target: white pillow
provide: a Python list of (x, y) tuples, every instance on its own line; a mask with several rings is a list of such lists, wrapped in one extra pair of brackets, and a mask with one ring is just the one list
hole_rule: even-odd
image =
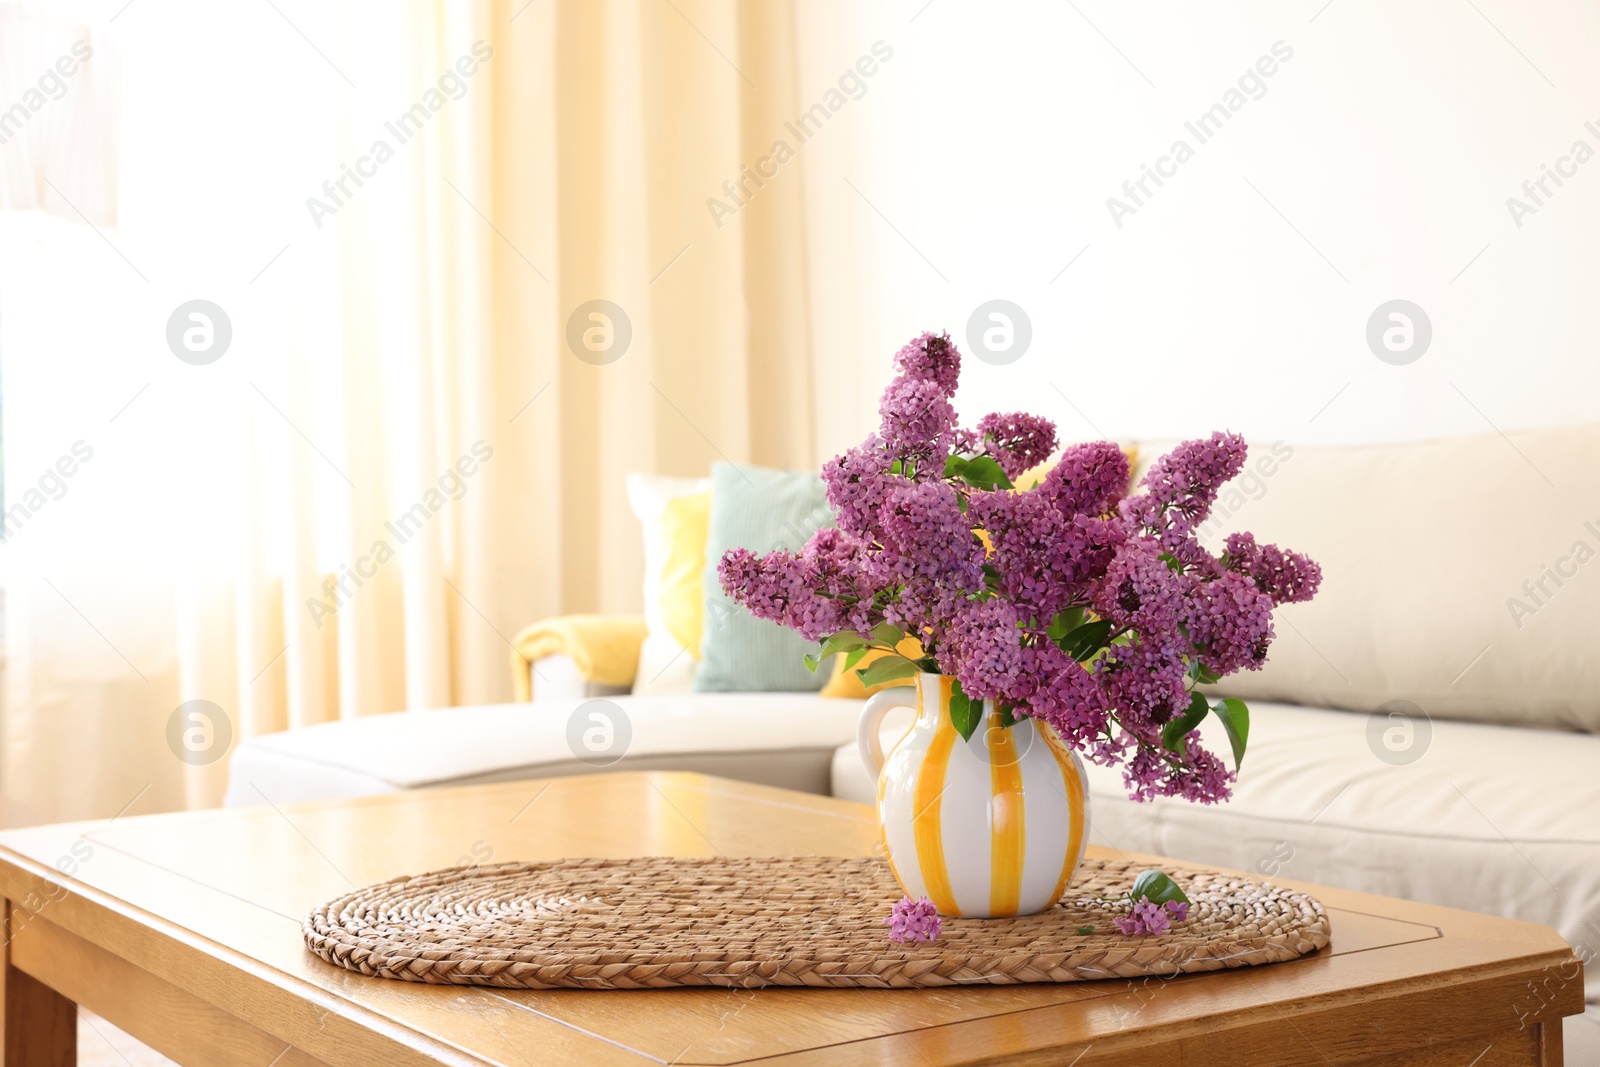
[(642, 647), (632, 693), (636, 695), (677, 695), (690, 693), (698, 659), (681, 645), (667, 627), (661, 605), (661, 576), (670, 551), (663, 537), (662, 523), (667, 504), (679, 497), (709, 492), (712, 486), (709, 478), (689, 479), (633, 472), (625, 477), (629, 505), (643, 527), (644, 582), (643, 589), (647, 637)]

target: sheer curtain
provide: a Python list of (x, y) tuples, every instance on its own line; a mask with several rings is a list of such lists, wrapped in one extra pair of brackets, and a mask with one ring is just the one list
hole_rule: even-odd
[[(1, 751), (7, 822), (31, 822), (215, 804), (226, 784), (226, 752), (244, 736), (363, 714), (510, 699), (506, 636), (536, 617), (569, 610), (637, 610), (639, 553), (621, 489), (625, 470), (699, 474), (715, 459), (811, 467), (837, 442), (817, 387), (855, 369), (855, 352), (818, 343), (857, 312), (855, 217), (837, 224), (814, 208), (838, 197), (837, 163), (853, 150), (843, 121), (725, 218), (706, 203), (770, 148), (785, 122), (810, 104), (809, 78), (833, 78), (863, 51), (842, 8), (799, 15), (789, 3), (514, 0), (471, 4), (136, 4), (91, 13), (117, 45), (120, 164), (115, 225), (35, 211), (0, 212), (0, 336), (8, 522), (4, 553), (7, 677)], [(592, 300), (628, 344), (597, 352), (581, 344)]]

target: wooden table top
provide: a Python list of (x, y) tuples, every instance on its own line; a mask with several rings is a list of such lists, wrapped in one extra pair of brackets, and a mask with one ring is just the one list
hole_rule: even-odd
[(1559, 1062), (1559, 1017), (1582, 1010), (1581, 976), (1570, 948), (1547, 927), (1312, 885), (1332, 920), (1332, 949), (1290, 963), (1172, 979), (922, 990), (817, 990), (511, 991), (423, 986), (364, 977), (327, 965), (303, 947), (300, 920), (314, 905), (361, 885), (451, 865), (578, 856), (867, 855), (877, 841), (875, 818), (863, 805), (687, 773), (625, 773), (397, 794), (348, 800), (140, 817), (0, 833), (0, 890), (10, 902), (9, 964), (183, 1062), (308, 1064), (615, 1064), (933, 1065), (978, 1063), (1145, 1064), (1152, 1049), (1243, 1063), (1434, 1063), (1466, 1051), (1463, 1066), (1489, 1044), (1478, 1064)]

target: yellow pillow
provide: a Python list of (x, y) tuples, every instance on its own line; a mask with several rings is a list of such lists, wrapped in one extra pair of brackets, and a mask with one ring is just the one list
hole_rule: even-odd
[(711, 492), (707, 491), (673, 498), (666, 505), (661, 518), (661, 537), (667, 551), (660, 577), (660, 609), (668, 632), (698, 661), (702, 642), (705, 596), (704, 585), (711, 499)]
[[(864, 686), (855, 672), (888, 654), (879, 650), (868, 651), (855, 666), (848, 670), (844, 668), (845, 654), (833, 656), (833, 674), (820, 693), (823, 697), (850, 699), (863, 699), (886, 688), (913, 685), (913, 677), (906, 677), (868, 687)], [(916, 638), (906, 637), (897, 646), (896, 651), (907, 658), (916, 659), (923, 655), (923, 650)]]

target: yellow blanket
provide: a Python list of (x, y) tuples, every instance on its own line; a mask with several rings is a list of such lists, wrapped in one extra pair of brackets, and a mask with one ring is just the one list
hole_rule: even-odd
[(600, 685), (621, 686), (631, 685), (635, 676), (640, 648), (646, 635), (646, 624), (642, 617), (594, 615), (568, 615), (540, 621), (523, 629), (513, 641), (512, 661), (517, 700), (531, 700), (530, 664), (544, 656), (563, 655), (571, 657), (583, 679)]

